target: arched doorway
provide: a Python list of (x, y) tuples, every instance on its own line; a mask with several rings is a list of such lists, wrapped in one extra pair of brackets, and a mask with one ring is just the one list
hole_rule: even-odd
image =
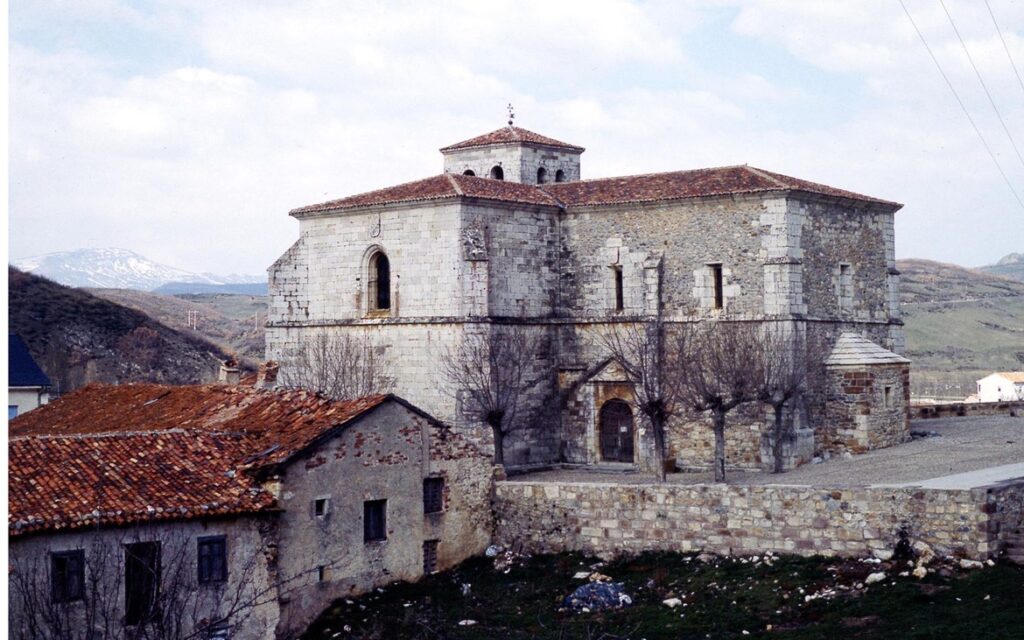
[(600, 452), (602, 461), (634, 463), (634, 431), (632, 411), (627, 403), (621, 400), (613, 399), (605, 403), (601, 408), (599, 415), (599, 440)]

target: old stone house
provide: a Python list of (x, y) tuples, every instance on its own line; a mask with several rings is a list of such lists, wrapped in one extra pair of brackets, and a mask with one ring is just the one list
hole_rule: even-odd
[[(842, 332), (853, 332), (896, 354), (904, 348), (892, 225), (899, 204), (744, 165), (588, 180), (581, 180), (581, 147), (511, 126), (442, 148), (443, 173), (422, 180), (291, 210), (299, 225), (299, 240), (270, 267), (266, 357), (281, 361), (284, 372), (311, 336), (353, 336), (371, 345), (391, 363), (396, 375), (396, 391), (487, 444), (465, 415), (458, 389), (451, 389), (440, 370), (439, 356), (473, 334), (498, 335), (513, 325), (543, 336), (548, 346), (535, 358), (558, 372), (535, 391), (527, 427), (505, 441), (505, 463), (523, 465), (557, 462), (631, 465), (649, 461), (650, 442), (630, 403), (633, 391), (600, 346), (599, 335), (616, 327), (661, 316), (669, 324), (708, 320), (773, 322), (833, 345)], [(827, 381), (814, 379), (791, 416), (792, 430), (786, 442), (787, 464), (794, 464), (835, 443), (815, 438), (830, 416)], [(729, 432), (729, 463), (750, 468), (770, 463), (771, 448), (762, 407), (738, 414)], [(688, 417), (669, 426), (670, 454), (681, 466), (705, 466), (712, 456), (712, 432), (700, 418)], [(884, 428), (907, 429), (903, 390), (893, 396), (905, 411)], [(876, 393), (868, 401), (885, 403)]]
[(302, 391), (279, 392), (229, 385), (179, 387), (141, 384), (117, 386), (90, 385), (13, 421), (10, 445), (10, 598), (12, 635), (24, 638), (32, 628), (61, 625), (111, 638), (130, 637), (138, 625), (158, 626), (164, 637), (183, 637), (199, 629), (213, 637), (250, 638), (288, 637), (301, 630), (333, 600), (398, 580), (415, 580), (427, 573), (450, 567), (487, 547), (491, 533), (490, 495), (492, 468), (487, 457), (420, 409), (393, 395), (338, 402)]

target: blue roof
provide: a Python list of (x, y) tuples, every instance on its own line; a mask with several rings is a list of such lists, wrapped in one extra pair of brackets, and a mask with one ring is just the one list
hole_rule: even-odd
[(32, 357), (24, 341), (16, 334), (9, 334), (9, 387), (46, 387), (51, 386), (51, 382), (45, 373), (40, 368)]

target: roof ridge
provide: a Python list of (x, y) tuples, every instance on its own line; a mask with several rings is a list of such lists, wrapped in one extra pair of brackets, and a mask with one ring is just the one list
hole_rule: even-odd
[(444, 173), (453, 188), (456, 192), (458, 196), (464, 196), (464, 193), (457, 181), (453, 175), (449, 173)]
[[(393, 185), (389, 185), (382, 187), (338, 198), (333, 198), (329, 200), (293, 208), (288, 214), (299, 212), (305, 212), (317, 210), (323, 208), (329, 209), (332, 204), (355, 198), (361, 197), (388, 190), (396, 189), (441, 178), (447, 174), (442, 173)], [(428, 198), (419, 198), (422, 199), (440, 199), (436, 196)]]
[(703, 167), (691, 169), (685, 169), (665, 171), (659, 171), (636, 174), (613, 176), (609, 176), (601, 178), (591, 178), (559, 183), (547, 183), (545, 187), (557, 187), (576, 184), (609, 180), (628, 179), (667, 175), (671, 174), (688, 173), (703, 171), (712, 171), (747, 167), (749, 165), (743, 164), (727, 165), (712, 167)]
[(767, 171), (745, 164), (743, 166), (749, 171), (776, 184), (781, 188), (788, 189), (792, 189), (792, 186), (786, 184)]

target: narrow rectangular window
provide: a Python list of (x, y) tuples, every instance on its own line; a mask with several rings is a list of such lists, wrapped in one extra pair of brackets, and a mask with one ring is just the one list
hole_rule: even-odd
[(71, 550), (51, 553), (51, 594), (53, 603), (65, 603), (84, 599), (84, 550)]
[(717, 309), (722, 309), (724, 305), (723, 272), (722, 263), (708, 264), (711, 271), (712, 287), (712, 308)]
[(423, 501), (425, 514), (436, 513), (443, 511), (443, 497), (444, 479), (439, 477), (424, 478), (423, 485)]
[(852, 268), (850, 264), (842, 263), (839, 268), (839, 304), (841, 310), (849, 310), (852, 306)]
[(437, 560), (438, 540), (427, 540), (423, 542), (423, 568), (424, 574), (431, 574), (437, 572)]
[(364, 542), (368, 542), (383, 541), (387, 539), (386, 524), (386, 508), (387, 500), (373, 500), (364, 502)]
[(321, 518), (327, 515), (328, 511), (328, 498), (318, 498), (314, 500), (313, 509), (314, 517)]
[(893, 405), (893, 387), (888, 385), (884, 387), (884, 406), (887, 408), (891, 408)]
[(318, 582), (324, 582), (328, 580), (329, 576), (327, 567), (324, 565), (319, 565), (317, 568), (317, 572)]
[(160, 581), (160, 542), (143, 542), (125, 545), (125, 625), (136, 625), (149, 620), (157, 615), (157, 598)]
[(208, 584), (224, 582), (227, 578), (227, 567), (226, 536), (198, 537), (198, 580), (200, 584)]
[(614, 290), (614, 310), (624, 310), (624, 297), (623, 274), (621, 266), (612, 266)]

